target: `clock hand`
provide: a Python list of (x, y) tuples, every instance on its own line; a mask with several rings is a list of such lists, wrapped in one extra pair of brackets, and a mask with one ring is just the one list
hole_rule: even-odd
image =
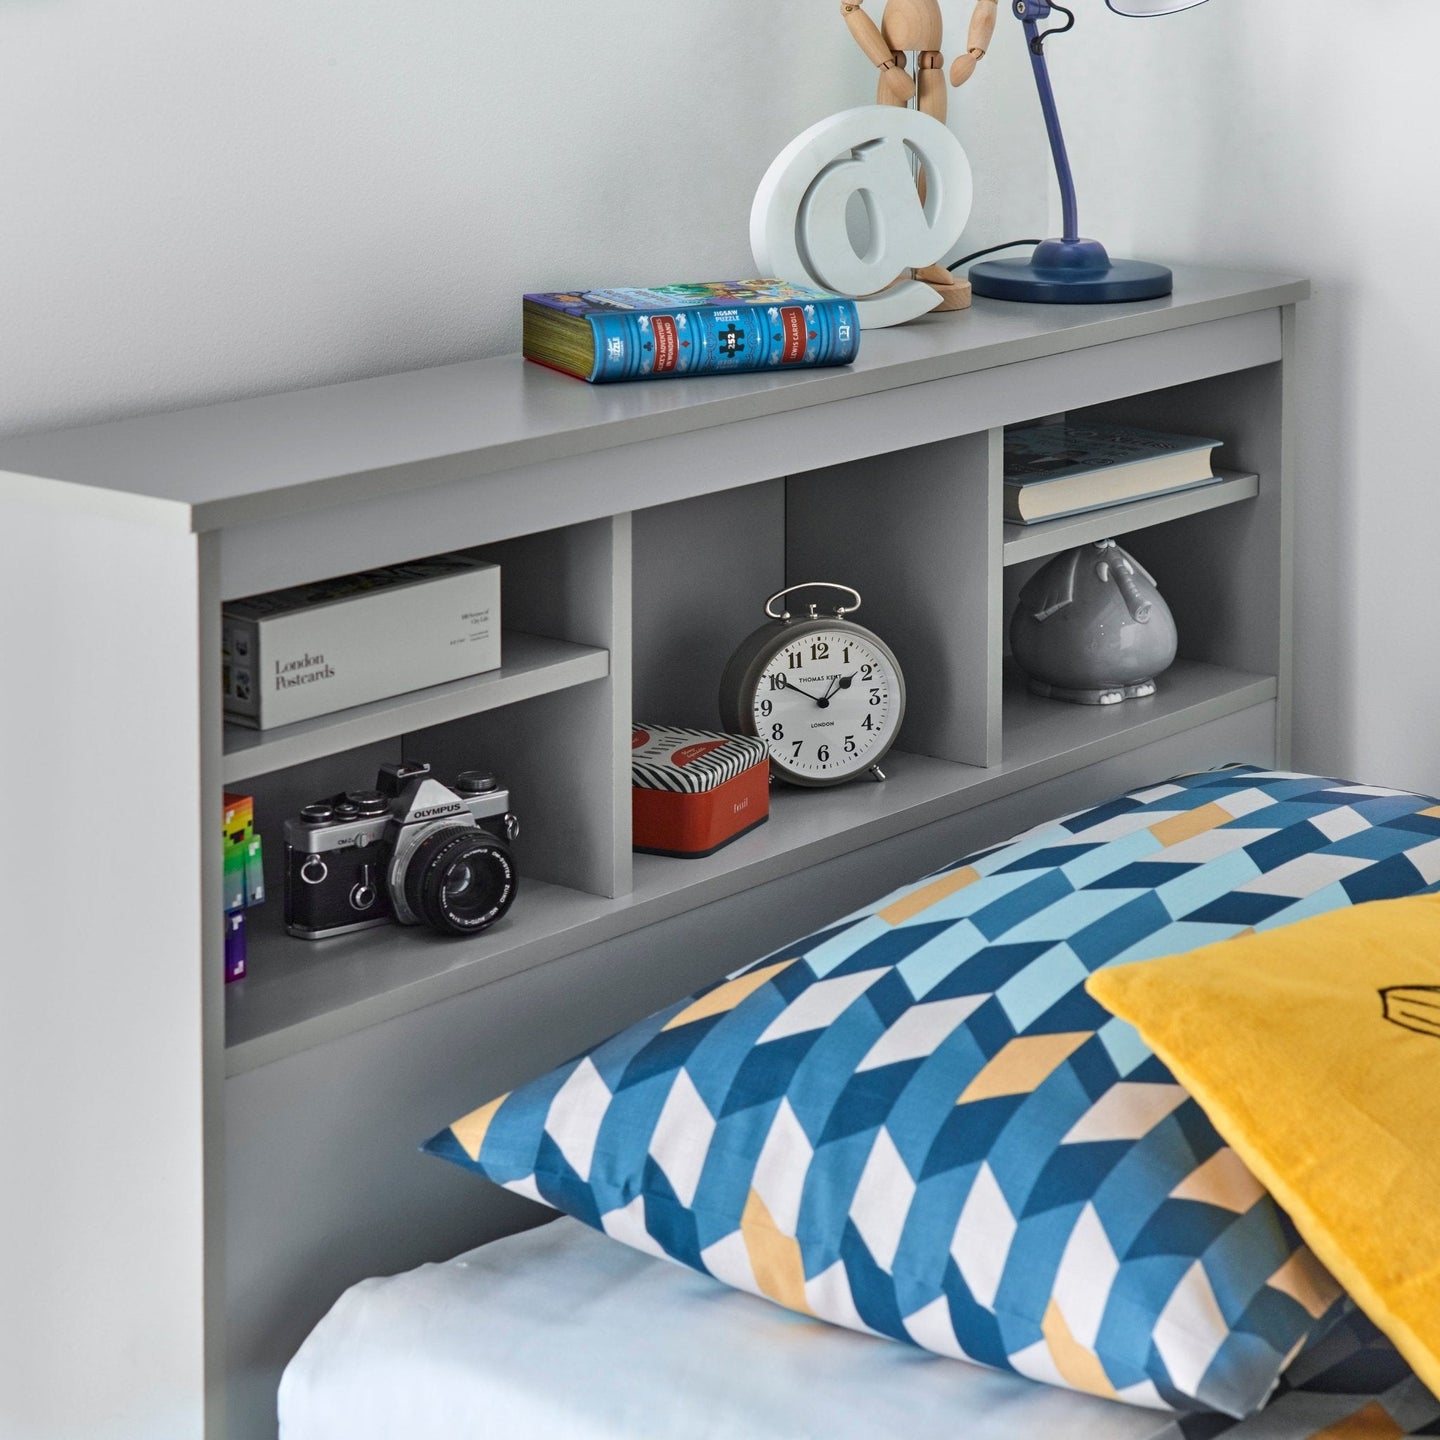
[(815, 696), (812, 692), (805, 689), (795, 681), (787, 681), (785, 688), (792, 690), (812, 700), (818, 705), (825, 706), (829, 699)]
[(831, 700), (839, 691), (850, 688), (856, 672), (852, 672), (849, 676), (835, 676), (825, 694), (817, 703), (821, 708), (828, 708)]

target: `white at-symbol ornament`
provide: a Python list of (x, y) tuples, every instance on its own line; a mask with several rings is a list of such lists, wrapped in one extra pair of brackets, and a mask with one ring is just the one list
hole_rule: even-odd
[[(973, 202), (973, 173), (963, 145), (945, 125), (920, 111), (877, 105), (859, 107), (831, 116), (806, 130), (779, 154), (760, 183), (751, 211), (751, 246), (760, 273), (856, 298), (862, 328), (875, 329), (914, 319), (936, 307), (936, 290), (908, 276), (908, 271), (936, 263), (954, 246), (968, 222)], [(862, 196), (871, 235), (864, 254), (856, 252), (846, 221), (846, 208), (854, 194)], [(917, 192), (912, 155), (927, 177), (924, 202)]]

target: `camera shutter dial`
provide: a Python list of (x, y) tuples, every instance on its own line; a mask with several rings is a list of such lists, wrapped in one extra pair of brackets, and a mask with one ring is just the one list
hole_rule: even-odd
[(498, 788), (497, 778), (491, 773), (475, 770), (469, 770), (458, 773), (453, 789), (462, 794), (482, 794), (492, 792)]

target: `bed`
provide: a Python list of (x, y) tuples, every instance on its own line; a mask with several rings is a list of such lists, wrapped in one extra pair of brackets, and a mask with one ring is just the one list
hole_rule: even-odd
[[(295, 1355), (280, 1389), (281, 1432), (286, 1440), (500, 1437), (611, 1440), (623, 1436), (842, 1437), (901, 1432), (912, 1437), (1086, 1436), (1101, 1440), (1260, 1440), (1440, 1434), (1440, 1406), (1377, 1329), (1342, 1297), (1309, 1307), (1316, 1324), (1283, 1333), (1265, 1408), (1242, 1419), (1180, 1405), (1161, 1365), (1158, 1386), (1101, 1387), (1152, 1406), (1128, 1405), (1035, 1383), (1034, 1346), (996, 1360), (1020, 1375), (955, 1362), (912, 1323), (889, 1324), (854, 1278), (850, 1324), (921, 1343), (907, 1345), (825, 1324), (741, 1292), (747, 1287), (781, 1300), (762, 1280), (695, 1259), (723, 1253), (672, 1244), (673, 1220), (639, 1229), (632, 1218), (659, 1197), (675, 1209), (658, 1142), (641, 1173), (615, 1180), (630, 1205), (608, 1209), (565, 1151), (541, 1135), (534, 1162), (490, 1156), (484, 1135), (455, 1122), (435, 1151), (590, 1222), (566, 1218), (397, 1277), (367, 1280), (348, 1291)], [(1091, 971), (1426, 888), (1439, 880), (1440, 809), (1423, 796), (1300, 775), (1232, 767), (1145, 789), (1038, 829), (919, 882), (789, 948), (803, 957), (827, 956), (825, 975), (845, 972), (845, 946), (880, 944), (904, 958), (918, 953), (902, 926), (920, 924), (927, 954), (952, 946), (961, 926), (971, 940), (958, 963), (992, 969), (997, 957), (1024, 950), (1024, 1003), (1038, 1015), (1054, 997), (1036, 992), (1037, 976), (1055, 974), (1054, 953)], [(717, 1006), (701, 993), (610, 1042), (629, 1066), (678, 1022)], [(1162, 1122), (1187, 1136), (1190, 1163), (1214, 1161), (1223, 1142), (1202, 1136), (1204, 1117), (1170, 1105)], [(1066, 1096), (1058, 1061), (1019, 1109)], [(1076, 1212), (1107, 1215), (1111, 1189), (1069, 1197)], [(1064, 1027), (1073, 1032), (1084, 996), (1067, 980)], [(525, 1088), (476, 1111), (491, 1125), (498, 1106), (525, 1107)], [(684, 1195), (701, 1229), (708, 1223), (698, 1178)], [(1118, 1073), (1155, 1077), (1153, 1057), (1133, 1056)], [(975, 1283), (958, 1252), (944, 1284)], [(1070, 1263), (1073, 1242), (1040, 1260), (1054, 1270)], [(1228, 1320), (1244, 1329), (1258, 1311), (1248, 1299)], [(846, 1019), (837, 1013), (826, 1028), (837, 1055)], [(788, 1225), (799, 1255), (811, 1240), (795, 1216)], [(1092, 1091), (1095, 1061), (1069, 1046)], [(1211, 1265), (1220, 1228), (1193, 1251)], [(565, 1084), (537, 1081), (549, 1106)], [(786, 1004), (810, 1003), (792, 982)], [(784, 969), (762, 960), (741, 975)], [(879, 918), (898, 930), (874, 941)]]
[(1216, 1416), (1170, 1417), (1044, 1386), (809, 1320), (598, 1235), (578, 1221), (563, 1218), (451, 1260), (353, 1286), (307, 1341), (285, 1374), (279, 1398), (282, 1440), (632, 1440), (635, 1436), (773, 1440), (868, 1440), (885, 1433), (917, 1440), (1214, 1440), (1309, 1440), (1322, 1434), (1362, 1440), (1440, 1432), (1440, 1406), (1375, 1332), (1355, 1322), (1342, 1328), (1290, 1375), (1284, 1392), (1256, 1419), (1237, 1423)]

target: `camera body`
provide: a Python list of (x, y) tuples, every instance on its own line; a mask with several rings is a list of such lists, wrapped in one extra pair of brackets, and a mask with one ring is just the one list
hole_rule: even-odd
[(286, 821), (285, 923), (289, 934), (314, 941), (385, 924), (426, 925), (442, 934), (467, 935), (483, 931), (505, 914), (514, 898), (517, 876), (509, 844), (518, 836), (518, 821), (510, 811), (510, 795), (490, 774), (470, 769), (457, 775), (452, 789), (434, 778), (427, 763), (405, 762), (381, 766), (374, 791), (350, 791), (303, 806), (299, 816)]

